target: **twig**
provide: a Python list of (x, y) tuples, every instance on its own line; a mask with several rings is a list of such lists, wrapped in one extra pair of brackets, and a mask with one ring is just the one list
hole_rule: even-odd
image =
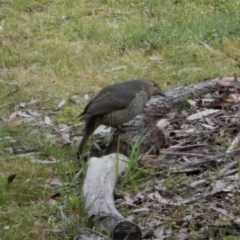
[[(170, 155), (177, 156), (183, 156), (194, 157), (205, 158), (210, 156), (206, 154), (193, 153), (183, 152), (173, 152), (165, 151), (161, 151), (160, 154)], [(211, 156), (209, 157), (213, 157), (215, 156)]]
[(4, 100), (5, 99), (13, 94), (14, 94), (20, 90), (20, 88), (17, 88), (16, 90), (9, 93), (4, 96)]
[(228, 164), (223, 168), (219, 171), (218, 175), (222, 176), (231, 168), (235, 166), (239, 163), (239, 160), (234, 160), (236, 161), (231, 162)]
[[(209, 156), (211, 157), (204, 156), (207, 158), (205, 159), (193, 162), (190, 162), (179, 165), (174, 166), (173, 169), (178, 168), (176, 169), (181, 169), (183, 168), (197, 166), (214, 161), (215, 161), (220, 158), (236, 154), (240, 152), (240, 149), (236, 150), (235, 150), (229, 153), (222, 153), (218, 155), (214, 156)], [(168, 169), (158, 172), (153, 173), (150, 175), (154, 176), (165, 173), (166, 172), (170, 170)]]
[(184, 146), (174, 146), (171, 148), (168, 149), (174, 151), (180, 150), (178, 151), (189, 150), (194, 149), (202, 147), (205, 147), (209, 145), (202, 143), (204, 144), (196, 144)]

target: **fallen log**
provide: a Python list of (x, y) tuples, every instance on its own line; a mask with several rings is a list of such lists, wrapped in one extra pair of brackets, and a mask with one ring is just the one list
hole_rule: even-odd
[(119, 176), (125, 171), (128, 166), (128, 158), (121, 154), (111, 154), (106, 156), (99, 158), (94, 157), (89, 159), (88, 163), (88, 167), (82, 190), (82, 193), (85, 199), (85, 208), (89, 217), (93, 219), (95, 226), (99, 231), (111, 236), (112, 239), (117, 240), (141, 240), (141, 230), (137, 225), (123, 217), (117, 210), (115, 206), (114, 201), (113, 193), (118, 176)]

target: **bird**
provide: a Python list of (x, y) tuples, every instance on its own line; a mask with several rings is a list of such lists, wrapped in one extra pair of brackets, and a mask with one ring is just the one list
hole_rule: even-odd
[(79, 145), (78, 154), (77, 152), (79, 158), (83, 152), (83, 148), (87, 141), (90, 136), (99, 125), (104, 125), (116, 128), (117, 127), (133, 119), (136, 115), (140, 114), (148, 101), (152, 96), (160, 95), (165, 97), (165, 95), (162, 91), (157, 83), (151, 80), (145, 79), (136, 79), (111, 85), (107, 86), (100, 91), (87, 105), (79, 116), (81, 121), (85, 121), (84, 135)]

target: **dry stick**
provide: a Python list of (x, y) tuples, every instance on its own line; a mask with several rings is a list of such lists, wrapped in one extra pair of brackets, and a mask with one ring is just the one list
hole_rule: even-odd
[(196, 144), (184, 146), (174, 146), (171, 148), (170, 146), (169, 150), (175, 151), (179, 150), (183, 151), (184, 150), (189, 150), (198, 148), (203, 147), (208, 147), (208, 145), (203, 143), (204, 144)]
[[(211, 191), (211, 192), (206, 193), (197, 197), (195, 197), (191, 199), (184, 200), (178, 201), (179, 205), (180, 203), (183, 204), (191, 204), (201, 199), (206, 198), (215, 194), (219, 192), (220, 191), (213, 192), (215, 191)], [(228, 185), (224, 186), (227, 187), (227, 186)]]
[(176, 166), (177, 167), (183, 168), (184, 167), (189, 167), (201, 165), (205, 163), (212, 162), (210, 161), (215, 161), (219, 158), (225, 157), (231, 155), (235, 154), (240, 152), (240, 149), (233, 151), (229, 153), (222, 153), (218, 155), (214, 156), (207, 157), (206, 159), (194, 162), (191, 162)]
[(202, 158), (211, 157), (215, 157), (211, 155), (212, 156), (210, 156), (206, 154), (193, 153), (183, 152), (173, 152), (165, 151), (161, 151), (160, 154), (163, 154), (177, 156), (181, 156), (196, 157)]
[[(214, 188), (213, 186), (213, 190), (209, 192), (194, 198), (180, 201), (178, 202), (184, 204), (191, 203), (195, 202), (200, 199), (210, 197), (208, 196), (212, 196), (217, 193), (221, 191), (225, 188), (229, 186), (230, 182), (230, 181), (226, 182), (225, 181), (224, 185), (221, 186), (221, 188), (214, 189)], [(218, 175), (215, 179), (216, 180), (218, 179)], [(204, 178), (203, 180), (205, 180)]]
[(196, 187), (203, 184), (207, 182), (207, 180), (205, 179), (201, 179), (196, 181), (195, 181), (190, 184), (191, 187)]
[(218, 172), (218, 175), (221, 176), (225, 175), (226, 172), (231, 168), (235, 166), (239, 163), (239, 160), (234, 160), (236, 161), (231, 162), (228, 164)]
[[(227, 156), (233, 155), (240, 152), (240, 149), (236, 150), (235, 150), (229, 153), (222, 153), (218, 155), (214, 156), (206, 157), (205, 155), (206, 159), (194, 162), (190, 162), (183, 164), (174, 166), (173, 168), (176, 168), (181, 169), (186, 167), (190, 167), (197, 166), (213, 161), (215, 161), (219, 158), (221, 158)], [(158, 172), (157, 172), (150, 174), (153, 176), (161, 174), (166, 172), (170, 170), (168, 169)], [(170, 154), (170, 155), (174, 155), (171, 151)], [(168, 154), (166, 151), (165, 154)]]
[[(228, 148), (226, 152), (228, 154), (230, 154), (234, 152), (233, 149), (235, 149), (238, 145), (240, 141), (240, 134), (239, 132), (232, 142)], [(234, 160), (236, 161), (231, 162), (224, 167), (224, 168), (219, 171), (218, 175), (221, 176), (225, 174), (229, 169), (235, 166), (239, 163), (239, 160)]]
[(4, 98), (5, 99), (13, 94), (18, 93), (16, 92), (20, 91), (20, 88), (17, 88), (17, 89), (5, 95)]
[[(234, 169), (228, 172), (229, 169), (237, 165), (239, 162), (240, 161), (236, 160), (232, 162), (231, 162), (224, 167), (224, 168), (220, 170), (215, 178), (215, 180), (216, 180), (224, 176), (232, 174), (237, 172), (239, 170), (235, 169)], [(202, 179), (195, 181), (190, 184), (191, 187), (196, 187), (203, 184), (207, 182), (207, 179)]]
[[(236, 161), (231, 162), (228, 164), (223, 168), (219, 171), (215, 179), (219, 179), (219, 178), (228, 174), (227, 170), (228, 171), (231, 168), (235, 166), (239, 163), (239, 160), (234, 160)], [(190, 184), (191, 187), (197, 187), (199, 185), (206, 183), (207, 181), (206, 179), (202, 179), (197, 181), (196, 181)], [(234, 172), (236, 171), (235, 169)], [(237, 151), (239, 151), (238, 149)]]

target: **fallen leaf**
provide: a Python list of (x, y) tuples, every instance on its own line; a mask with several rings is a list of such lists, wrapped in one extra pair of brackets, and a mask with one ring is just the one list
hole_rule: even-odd
[(55, 164), (58, 162), (56, 161), (42, 160), (33, 159), (29, 160), (33, 163), (44, 164)]
[(48, 125), (52, 125), (51, 119), (47, 116), (45, 116), (44, 123)]
[(101, 133), (110, 133), (111, 131), (111, 127), (106, 127), (105, 125), (101, 125), (94, 131), (93, 135)]
[(5, 226), (4, 225), (3, 230), (7, 230), (11, 227), (9, 226)]
[(184, 68), (178, 71), (180, 72), (177, 73), (182, 74), (180, 73), (191, 72), (198, 72), (202, 71), (202, 68), (200, 67), (197, 67), (193, 68)]
[(119, 25), (115, 23), (107, 22), (106, 24), (108, 27), (116, 29), (119, 28)]
[(150, 59), (148, 60), (155, 61), (161, 61), (162, 59), (162, 57), (160, 56), (152, 56), (148, 57)]
[(21, 108), (25, 108), (26, 107), (26, 103), (20, 103), (19, 106)]
[(67, 146), (65, 145), (70, 145), (71, 144), (70, 135), (66, 133), (61, 133), (61, 139), (59, 143), (59, 146), (62, 147)]
[(165, 87), (171, 86), (172, 85), (171, 82), (166, 82), (162, 85)]
[(221, 110), (213, 109), (207, 109), (209, 110), (205, 110), (191, 115), (187, 117), (187, 120), (191, 121), (193, 120), (202, 119), (202, 118), (214, 113), (218, 112)]
[(87, 94), (85, 94), (84, 97), (85, 100), (89, 100), (89, 95)]
[(229, 184), (229, 182), (224, 182), (220, 180), (218, 180), (213, 184), (213, 188), (210, 194), (215, 194), (220, 192), (224, 190)]
[(7, 122), (6, 125), (9, 126), (18, 126), (23, 124), (23, 120), (14, 120), (16, 121)]
[(9, 119), (11, 121), (17, 117), (17, 112), (12, 112), (14, 113), (10, 114)]
[(132, 211), (133, 213), (137, 213), (148, 212), (150, 211), (150, 209), (146, 207), (141, 207), (143, 208), (139, 208)]
[(148, 198), (154, 201), (156, 200), (161, 203), (164, 204), (168, 204), (169, 202), (169, 201), (165, 199), (156, 191), (153, 193), (148, 194)]
[(58, 202), (54, 199), (50, 198), (48, 201), (48, 204), (52, 206), (56, 204)]
[(70, 184), (68, 183), (64, 182), (66, 183), (60, 181), (60, 179), (56, 178), (54, 178), (50, 180), (47, 182), (51, 185), (56, 186), (62, 187), (60, 186), (66, 186)]
[(6, 147), (8, 148), (4, 148), (4, 151), (10, 154), (13, 154), (14, 152), (14, 148), (12, 147)]
[(28, 118), (23, 119), (23, 122), (26, 123), (36, 120), (35, 119), (34, 117), (30, 117)]
[(35, 117), (38, 117), (42, 115), (38, 113), (39, 112), (33, 111), (29, 109), (28, 112), (29, 114)]
[(66, 103), (66, 100), (62, 100), (58, 105), (56, 109), (58, 110), (62, 108)]
[(159, 226), (154, 232), (154, 236), (158, 239), (163, 239), (163, 237), (165, 234), (165, 226), (163, 225)]
[(129, 196), (124, 196), (124, 198), (127, 204), (128, 204), (132, 205), (133, 203), (133, 199)]
[(230, 94), (227, 100), (229, 102), (234, 102), (239, 103), (240, 102), (240, 98), (239, 94)]
[(188, 100), (187, 102), (192, 106), (195, 107), (196, 105), (196, 101), (192, 100)]
[(70, 97), (69, 101), (73, 103), (73, 104), (77, 104), (84, 103), (87, 101), (85, 101), (86, 99), (78, 95), (74, 95)]
[(32, 116), (21, 111), (17, 111), (17, 115), (21, 117), (26, 118), (32, 117)]
[(202, 126), (206, 128), (212, 130), (214, 130), (218, 127), (214, 127), (212, 126), (207, 124), (203, 124), (201, 123)]
[(111, 68), (110, 70), (106, 70), (106, 72), (108, 72), (113, 71), (111, 72), (115, 71), (119, 71), (122, 70), (126, 68), (126, 66), (122, 65), (124, 66), (119, 66)]
[(158, 121), (156, 125), (159, 129), (162, 129), (168, 126), (170, 123), (168, 120), (169, 119), (162, 119)]
[(39, 100), (32, 99), (28, 104), (29, 105), (33, 105), (41, 101)]

